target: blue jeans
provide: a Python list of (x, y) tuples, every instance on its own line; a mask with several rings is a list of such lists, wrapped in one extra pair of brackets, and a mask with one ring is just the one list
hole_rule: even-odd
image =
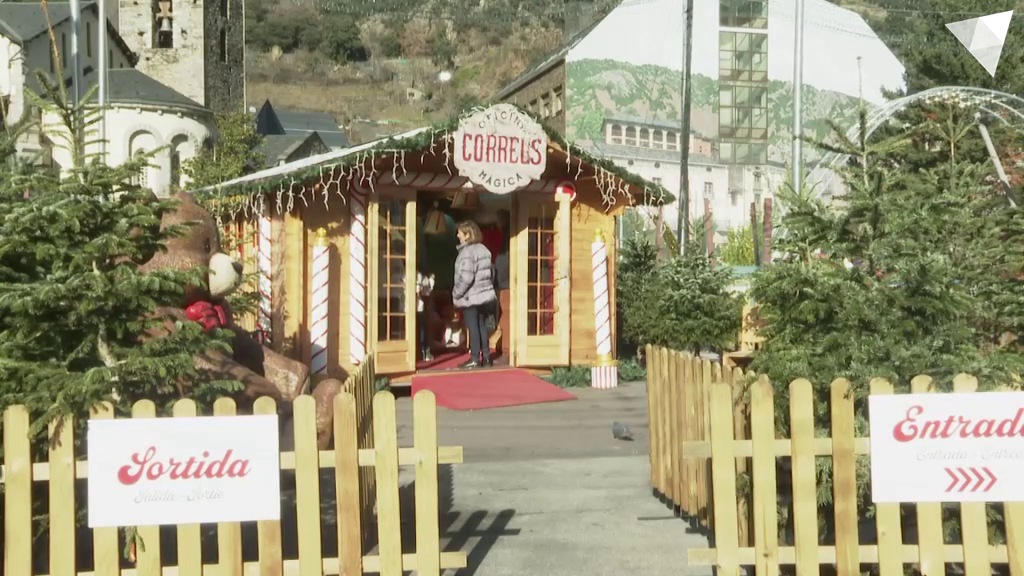
[(489, 314), (493, 314), (493, 304), (489, 303), (479, 306), (473, 306), (462, 309), (463, 321), (467, 328), (469, 334), (470, 354), (470, 360), (480, 362), (488, 362), (490, 358), (489, 336), (486, 325), (486, 319)]

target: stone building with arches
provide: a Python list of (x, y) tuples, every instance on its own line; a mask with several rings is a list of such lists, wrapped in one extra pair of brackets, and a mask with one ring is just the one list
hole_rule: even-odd
[[(169, 195), (174, 189), (187, 186), (188, 180), (182, 168), (204, 146), (211, 146), (216, 135), (214, 116), (212, 111), (135, 69), (111, 70), (108, 92), (109, 107), (106, 113), (107, 129), (107, 144), (106, 156), (108, 164), (116, 166), (143, 153), (155, 153), (148, 167), (138, 177), (138, 183), (153, 190), (159, 197)], [(60, 147), (53, 147), (51, 154), (55, 167), (66, 168), (71, 164), (70, 152)], [(99, 144), (91, 144), (86, 147), (86, 154), (100, 153)], [(44, 124), (52, 124), (56, 119), (43, 118)], [(86, 77), (86, 83), (91, 86), (95, 77)]]
[[(139, 153), (155, 152), (149, 167), (138, 176), (139, 182), (163, 197), (188, 183), (182, 167), (203, 147), (212, 145), (217, 136), (214, 112), (240, 112), (245, 111), (241, 0), (196, 0), (189, 2), (162, 1), (141, 3), (124, 0), (107, 0), (107, 26), (101, 26), (96, 2), (82, 2), (79, 32), (79, 56), (82, 69), (82, 94), (89, 94), (98, 84), (100, 30), (107, 29), (107, 62), (106, 163), (116, 166)], [(72, 162), (55, 118), (48, 118), (30, 104), (28, 92), (42, 93), (35, 73), (39, 72), (72, 87), (71, 10), (69, 2), (48, 2), (48, 19), (39, 1), (0, 3), (0, 52), (8, 56), (6, 73), (0, 71), (0, 95), (3, 99), (2, 122), (9, 125), (33, 113), (39, 123), (19, 140), (18, 152), (56, 170), (67, 170)], [(98, 142), (86, 145), (86, 155), (102, 152)], [(56, 47), (50, 47), (47, 20), (52, 24)]]

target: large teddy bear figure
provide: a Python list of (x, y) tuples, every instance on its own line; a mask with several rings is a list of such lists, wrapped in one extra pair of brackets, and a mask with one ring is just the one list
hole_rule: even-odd
[[(269, 396), (275, 400), (286, 423), (290, 421), (292, 401), (306, 390), (309, 380), (309, 368), (302, 363), (283, 356), (260, 344), (247, 332), (235, 325), (226, 297), (237, 289), (242, 279), (243, 265), (222, 252), (218, 228), (212, 216), (192, 199), (191, 195), (181, 192), (174, 198), (180, 202), (175, 212), (165, 214), (161, 223), (163, 227), (195, 222), (183, 236), (166, 240), (167, 252), (159, 252), (141, 266), (144, 271), (173, 268), (184, 270), (206, 266), (209, 270), (208, 287), (189, 287), (180, 308), (159, 309), (157, 313), (184, 321), (200, 322), (207, 331), (217, 328), (233, 331), (231, 358), (217, 351), (210, 351), (196, 358), (196, 367), (216, 378), (237, 380), (245, 386), (236, 399), (244, 409), (261, 396)], [(320, 449), (326, 449), (331, 442), (334, 398), (342, 389), (342, 383), (335, 379), (327, 379), (320, 382), (312, 394), (316, 402), (317, 441)], [(173, 329), (173, 323), (168, 323), (164, 329)]]

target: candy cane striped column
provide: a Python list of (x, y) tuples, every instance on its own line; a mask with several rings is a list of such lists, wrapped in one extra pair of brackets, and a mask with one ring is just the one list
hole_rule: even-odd
[(607, 247), (602, 230), (598, 229), (592, 247), (593, 286), (595, 311), (595, 322), (598, 358), (591, 370), (591, 387), (604, 389), (617, 387), (618, 382), (617, 363), (611, 356), (611, 322), (609, 296), (608, 265), (608, 256)]
[(273, 277), (272, 270), (272, 222), (269, 214), (262, 214), (257, 217), (256, 228), (257, 262), (259, 299), (258, 324), (261, 335), (261, 342), (265, 345), (270, 345), (272, 340), (272, 281)]
[(327, 367), (328, 316), (329, 264), (329, 255), (326, 230), (322, 228), (316, 231), (316, 239), (312, 252), (311, 309), (311, 346), (312, 344), (311, 370), (313, 374), (325, 374)]
[(367, 214), (367, 194), (353, 182), (350, 197), (350, 226), (349, 241), (350, 251), (349, 255), (350, 309), (349, 329), (350, 333), (350, 363), (354, 366), (362, 364), (367, 354), (366, 302)]

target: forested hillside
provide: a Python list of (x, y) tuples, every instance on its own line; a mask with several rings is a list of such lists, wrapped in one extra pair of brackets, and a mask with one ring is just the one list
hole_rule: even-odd
[[(617, 2), (606, 0), (591, 0), (570, 2), (543, 0), (387, 0), (314, 3), (301, 1), (246, 0), (246, 24), (248, 95), (252, 107), (269, 97), (276, 106), (327, 111), (349, 128), (356, 142), (450, 115), (454, 111), (488, 98), (523, 71), (531, 63), (561, 45), (564, 30), (608, 12)], [(441, 71), (454, 72), (451, 82), (443, 83), (437, 79)]]

